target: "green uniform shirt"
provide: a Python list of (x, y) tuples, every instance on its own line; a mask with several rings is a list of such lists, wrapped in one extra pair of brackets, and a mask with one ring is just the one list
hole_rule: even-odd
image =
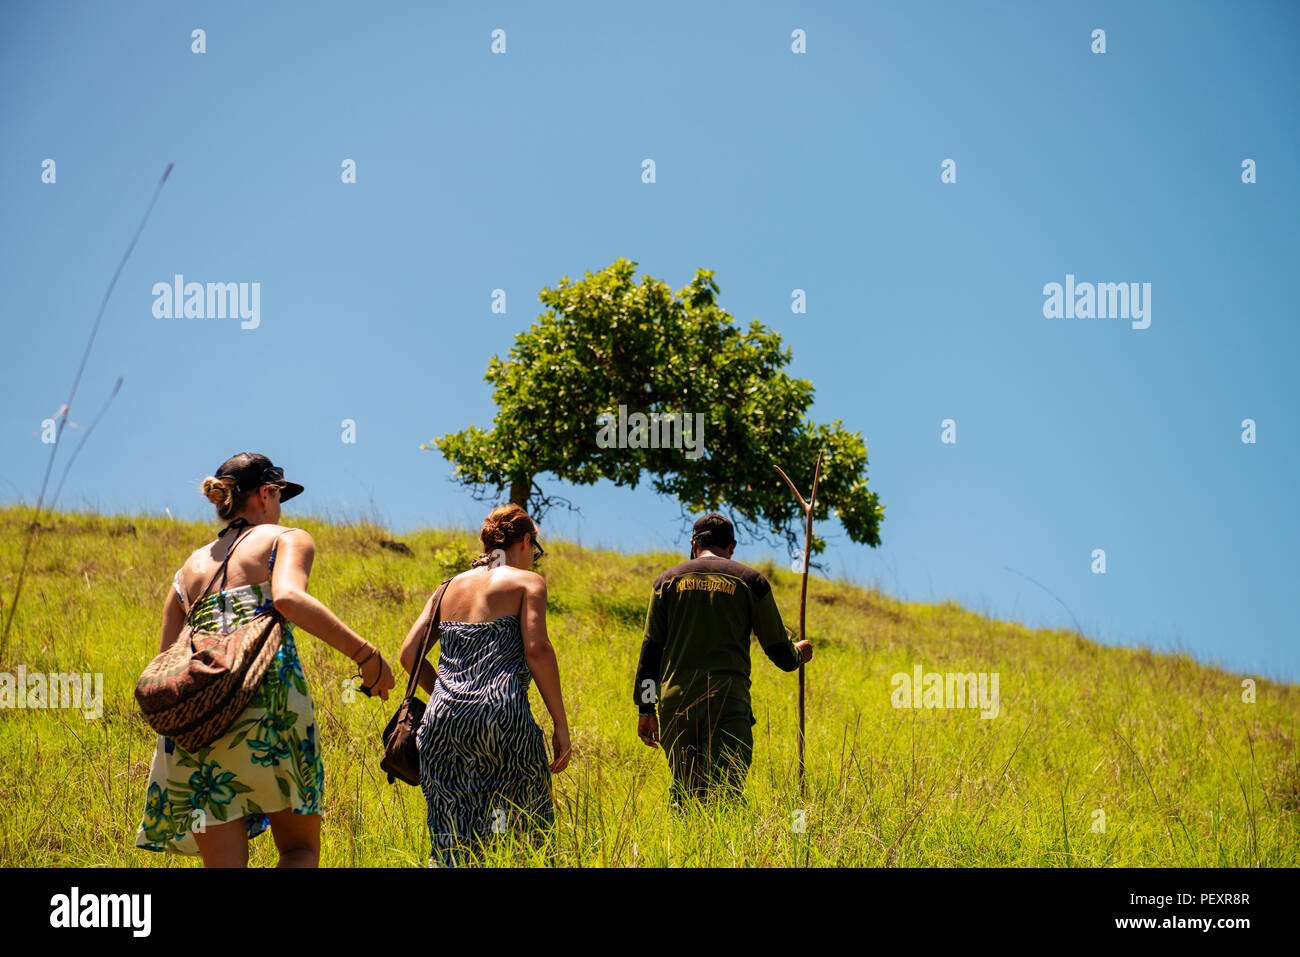
[(641, 714), (655, 714), (655, 704), (683, 705), (707, 695), (750, 701), (750, 635), (752, 631), (770, 659), (782, 670), (795, 671), (801, 658), (783, 624), (769, 584), (759, 571), (729, 559), (700, 557), (678, 564), (656, 578), (648, 609), (634, 696)]

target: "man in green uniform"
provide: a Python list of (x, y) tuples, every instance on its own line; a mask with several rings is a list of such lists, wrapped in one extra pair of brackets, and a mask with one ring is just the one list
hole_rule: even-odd
[(739, 795), (752, 759), (754, 718), (750, 701), (750, 635), (752, 630), (768, 657), (783, 671), (793, 671), (813, 656), (810, 641), (792, 642), (784, 627), (768, 581), (756, 570), (731, 559), (736, 545), (732, 523), (719, 513), (709, 513), (694, 523), (691, 559), (666, 570), (654, 581), (633, 695), (639, 709), (638, 736), (651, 748), (662, 742), (673, 776), (674, 804), (680, 804), (683, 795), (704, 797), (720, 789)]

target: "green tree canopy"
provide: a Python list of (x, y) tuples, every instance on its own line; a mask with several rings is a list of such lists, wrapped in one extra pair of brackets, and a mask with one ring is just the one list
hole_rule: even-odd
[[(537, 519), (556, 501), (536, 481), (545, 473), (570, 484), (589, 485), (602, 478), (635, 488), (646, 474), (657, 492), (678, 498), (684, 514), (714, 510), (729, 513), (739, 533), (767, 540), (782, 534), (790, 548), (802, 545), (802, 510), (772, 466), (780, 465), (806, 496), (818, 450), (826, 450), (814, 519), (825, 520), (832, 508), (852, 541), (877, 546), (883, 508), (866, 484), (867, 449), (859, 433), (846, 432), (838, 418), (827, 427), (805, 417), (815, 392), (810, 381), (790, 378), (783, 370), (792, 358), (776, 333), (755, 320), (745, 332), (714, 301), (719, 292), (711, 271), (698, 268), (691, 283), (676, 294), (663, 281), (646, 276), (634, 285), (635, 262), (620, 258), (605, 269), (576, 283), (563, 276), (556, 289), (543, 289), (538, 298), (549, 309), (517, 337), (506, 362), (493, 355), (486, 372), (498, 410), (490, 432), (473, 427), (432, 440), (478, 500), (499, 499), (505, 492)], [(596, 439), (604, 416), (617, 416), (621, 404), (631, 413), (684, 413), (689, 424), (703, 413), (702, 447), (692, 459), (682, 448), (604, 448)], [(826, 543), (814, 535), (813, 552), (822, 552)], [(646, 431), (632, 430), (644, 442)]]

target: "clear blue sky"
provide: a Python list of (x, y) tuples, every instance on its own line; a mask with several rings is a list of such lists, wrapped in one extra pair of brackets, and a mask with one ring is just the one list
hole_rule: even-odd
[[(309, 490), (290, 507), (342, 517), (374, 513), (394, 529), (479, 522), (486, 509), (449, 481), (450, 465), (419, 443), (493, 418), (484, 370), (541, 311), (537, 291), (626, 257), (679, 290), (699, 267), (715, 270), (722, 305), (744, 324), (759, 317), (794, 349), (790, 372), (816, 385), (815, 421), (841, 420), (869, 444), (869, 482), (886, 507), (880, 549), (855, 545), (830, 522), (829, 570), (917, 601), (950, 598), (998, 617), (1069, 628), (1070, 609), (1088, 636), (1110, 643), (1175, 647), (1249, 674), (1297, 679), (1297, 322), (1300, 4), (1277, 2), (955, 3), (453, 4), (7, 3), (0, 6), (0, 317), (0, 499), (34, 501), (47, 457), (39, 425), (63, 403), (103, 291), (166, 163), (177, 165), (109, 304), (71, 419), (89, 423), (119, 374), (125, 385), (75, 465), (60, 506), (211, 517), (196, 484), (234, 451), (263, 450)], [(581, 516), (552, 512), (543, 532), (624, 550), (687, 549), (676, 503), (638, 489), (556, 487), (582, 506)], [(191, 281), (261, 283), (261, 322), (154, 318), (152, 286), (179, 273)], [(1151, 283), (1151, 324), (1043, 317), (1044, 284), (1076, 281)], [(791, 314), (794, 288), (807, 290), (808, 314)], [(343, 159), (357, 161), (358, 183), (339, 182)], [(507, 290), (507, 314), (489, 311), (494, 288)], [(1107, 574), (1091, 573), (1092, 549), (1106, 549)], [(945, 418), (957, 420), (957, 444), (939, 442)], [(1256, 420), (1258, 443), (1242, 444), (1242, 419)], [(506, 30), (506, 55), (490, 53), (493, 29)], [(1256, 161), (1258, 183), (1241, 183), (1242, 159)], [(806, 30), (807, 54), (790, 52), (793, 29)], [(192, 29), (206, 30), (207, 53), (191, 53)], [(656, 160), (658, 183), (640, 182), (645, 157)], [(357, 443), (340, 441), (342, 419), (356, 420)], [(1090, 52), (1092, 29), (1106, 30), (1106, 53)], [(956, 160), (957, 183), (940, 183), (943, 160)], [(57, 161), (57, 183), (40, 182), (45, 158)], [(742, 561), (769, 553), (741, 543)]]

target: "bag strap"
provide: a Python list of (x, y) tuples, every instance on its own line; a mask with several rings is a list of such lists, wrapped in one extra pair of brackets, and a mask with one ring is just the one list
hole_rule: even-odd
[(192, 615), (194, 608), (207, 596), (218, 575), (222, 575), (222, 586), (224, 590), (229, 559), (236, 546), (250, 533), (253, 526), (242, 518), (237, 519), (226, 526), (218, 536), (218, 540), (231, 528), (243, 529), (228, 548), (222, 561), (209, 580), (199, 598), (190, 604), (187, 622)]
[(419, 651), (409, 679), (405, 697), (410, 700), (415, 694), (419, 676), (429, 649), (430, 638), (434, 628), (438, 625), (440, 618), (440, 606), (443, 595), (452, 578), (448, 578), (442, 582), (433, 597), (433, 608), (419, 647)]

